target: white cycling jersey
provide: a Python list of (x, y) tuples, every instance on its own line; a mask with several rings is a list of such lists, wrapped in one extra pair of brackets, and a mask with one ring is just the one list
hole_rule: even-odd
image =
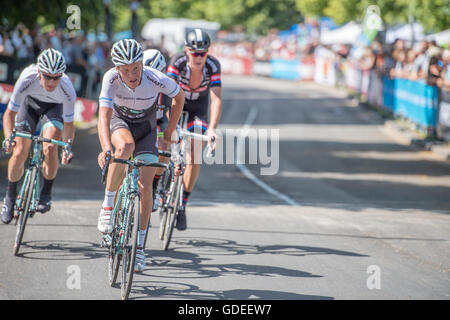
[(160, 92), (172, 98), (178, 94), (180, 89), (179, 85), (173, 80), (163, 73), (155, 69), (144, 66), (141, 82), (137, 88), (133, 89), (129, 88), (120, 78), (118, 71), (114, 68), (112, 68), (104, 74), (101, 91), (99, 99), (99, 107), (113, 108), (114, 106), (127, 108), (136, 111), (142, 111), (157, 106)]
[(58, 86), (51, 92), (46, 91), (41, 85), (37, 65), (33, 64), (24, 69), (16, 82), (7, 108), (17, 113), (18, 112), (24, 100), (28, 95), (40, 101), (44, 102), (62, 104), (63, 106), (63, 118), (64, 122), (74, 122), (74, 109), (76, 97), (76, 92), (70, 79), (66, 74), (62, 76)]

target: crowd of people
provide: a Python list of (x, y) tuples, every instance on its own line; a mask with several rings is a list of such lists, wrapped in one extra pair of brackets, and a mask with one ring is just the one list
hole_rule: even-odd
[[(94, 99), (98, 97), (102, 76), (106, 70), (110, 69), (113, 65), (110, 58), (110, 51), (112, 44), (103, 33), (96, 34), (92, 33), (88, 34), (81, 30), (67, 32), (60, 28), (48, 30), (43, 30), (38, 24), (31, 30), (19, 23), (11, 32), (0, 32), (0, 56), (9, 56), (23, 62), (23, 64), (35, 62), (39, 53), (48, 48), (53, 48), (62, 52), (68, 66), (75, 66), (84, 74), (85, 86), (80, 89), (79, 95)], [(156, 47), (151, 42), (145, 41), (144, 48)], [(90, 88), (85, 88), (89, 84)]]
[[(438, 46), (435, 41), (423, 40), (410, 45), (404, 40), (398, 39), (392, 44), (384, 44), (380, 41), (375, 40), (369, 46), (356, 50), (350, 45), (343, 45), (325, 46), (335, 54), (335, 65), (341, 74), (344, 62), (350, 59), (357, 60), (360, 68), (364, 70), (371, 69), (382, 75), (387, 75), (393, 78), (403, 78), (413, 80), (422, 80), (431, 85), (435, 85), (450, 91), (450, 50)], [(66, 33), (61, 29), (55, 29), (44, 32), (37, 26), (30, 30), (20, 23), (13, 31), (0, 33), (0, 55), (12, 56), (18, 59), (34, 61), (40, 51), (50, 47), (60, 50), (64, 55), (68, 65), (77, 65), (93, 78), (92, 84), (95, 88), (90, 92), (97, 93), (96, 87), (100, 84), (101, 75), (112, 66), (109, 56), (111, 44), (104, 35), (96, 36), (92, 34), (86, 35), (81, 31)], [(281, 36), (278, 30), (272, 28), (267, 35), (259, 38), (255, 41), (245, 40), (230, 42), (218, 40), (213, 43), (210, 50), (211, 54), (221, 57), (250, 59), (254, 61), (269, 61), (273, 59), (298, 60), (307, 57), (312, 57), (316, 48), (323, 47), (314, 37), (302, 40), (294, 34), (287, 36)], [(145, 41), (144, 48), (159, 47)]]
[(253, 42), (243, 41), (229, 43), (220, 41), (212, 45), (212, 52), (221, 57), (227, 57), (236, 58), (249, 57), (255, 61), (269, 61), (273, 59), (298, 60), (313, 56), (317, 48), (328, 48), (334, 55), (333, 62), (339, 74), (345, 73), (345, 62), (355, 61), (361, 70), (374, 70), (377, 74), (394, 78), (401, 78), (413, 80), (423, 80), (429, 85), (435, 85), (450, 91), (450, 49), (445, 49), (432, 40), (421, 40), (411, 45), (406, 40), (398, 39), (392, 44), (387, 44), (377, 39), (368, 46), (354, 46), (345, 44), (329, 45), (323, 45), (313, 37), (309, 39), (302, 39), (294, 34), (290, 36), (280, 36), (278, 30), (273, 29), (266, 35)]
[(436, 42), (432, 40), (422, 40), (414, 44), (409, 46), (405, 40), (398, 39), (391, 45), (384, 45), (379, 41), (373, 41), (370, 46), (364, 48), (362, 54), (359, 55), (350, 53), (346, 58), (350, 58), (357, 59), (361, 70), (372, 70), (381, 76), (388, 76), (391, 78), (399, 78), (425, 82), (429, 85), (436, 86), (446, 90), (450, 90), (450, 50), (438, 46)]

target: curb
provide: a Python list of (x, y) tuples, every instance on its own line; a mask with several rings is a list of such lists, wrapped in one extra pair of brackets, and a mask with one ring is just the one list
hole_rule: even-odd
[(389, 120), (384, 123), (383, 131), (395, 139), (399, 143), (405, 145), (409, 145), (426, 151), (430, 151), (443, 161), (450, 161), (450, 143), (436, 140), (428, 140), (423, 137), (423, 135), (416, 133), (406, 126), (399, 123), (395, 121)]

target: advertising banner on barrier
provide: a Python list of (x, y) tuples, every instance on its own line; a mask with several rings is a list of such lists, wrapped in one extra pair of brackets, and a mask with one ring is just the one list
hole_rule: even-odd
[(87, 122), (85, 123), (91, 122), (94, 118), (96, 114), (98, 106), (98, 105), (97, 101), (85, 99), (83, 98), (77, 98), (75, 105), (75, 111), (74, 120), (78, 122)]
[(299, 66), (299, 71), (300, 79), (303, 80), (314, 80), (315, 68), (315, 61), (313, 56), (308, 57), (306, 56), (301, 58)]
[(299, 66), (300, 63), (298, 61), (294, 60), (273, 59), (270, 61), (271, 69), (271, 77), (281, 79), (298, 80), (300, 79)]
[(5, 111), (13, 90), (13, 86), (12, 85), (0, 83), (0, 129), (3, 130), (3, 115)]
[[(75, 104), (75, 122), (91, 122), (94, 118), (96, 114), (98, 106), (97, 101), (81, 98), (77, 98)], [(13, 91), (13, 87), (12, 85), (0, 83), (0, 129), (2, 129), (3, 119), (3, 115)]]
[(218, 56), (221, 66), (221, 71), (223, 74), (246, 75), (252, 75), (253, 62), (250, 58), (238, 57), (240, 58), (230, 57), (222, 57)]
[(256, 75), (261, 76), (270, 77), (271, 73), (271, 65), (269, 61), (255, 61), (253, 64), (253, 74)]
[(314, 81), (320, 84), (328, 85), (333, 86), (336, 84), (336, 75), (334, 63), (334, 57), (335, 59), (334, 53), (330, 50), (324, 47), (319, 46), (315, 50), (315, 68)]
[(447, 141), (450, 141), (450, 91), (446, 91), (444, 90), (442, 91), (441, 92), (441, 99), (439, 107), (438, 128), (438, 133), (439, 137)]
[(394, 113), (409, 119), (415, 123), (425, 127), (436, 127), (438, 120), (438, 88), (436, 87), (426, 85), (424, 82), (414, 81), (403, 79), (395, 79)]
[(383, 84), (382, 85), (382, 98), (383, 96), (382, 104), (383, 106), (392, 112), (394, 111), (395, 89), (395, 80), (385, 76), (382, 79)]

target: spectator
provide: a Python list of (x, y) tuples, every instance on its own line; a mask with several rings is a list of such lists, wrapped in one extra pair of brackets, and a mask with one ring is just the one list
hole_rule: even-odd
[(82, 67), (85, 71), (89, 69), (89, 65), (85, 57), (83, 52), (84, 50), (83, 44), (85, 40), (85, 38), (82, 32), (83, 31), (81, 31), (74, 34), (69, 38), (70, 46), (67, 53), (68, 59), (71, 62), (68, 62)]
[(417, 54), (413, 64), (413, 78), (416, 79), (425, 79), (426, 77), (427, 70), (425, 70), (426, 66), (427, 58), (426, 52), (427, 52), (429, 46), (427, 41), (423, 40), (418, 45), (417, 44), (415, 49)]
[(435, 47), (434, 46), (435, 50), (434, 50), (430, 53), (430, 57), (428, 71), (427, 84), (433, 86), (438, 84), (438, 80), (441, 76), (442, 70), (443, 72), (444, 67), (442, 59), (441, 51), (439, 48)]
[(445, 49), (442, 55), (443, 69), (441, 73), (441, 78), (437, 80), (437, 85), (443, 89), (443, 90), (450, 91), (450, 49)]
[(0, 55), (9, 56), (14, 56), (14, 48), (12, 43), (7, 32), (3, 32), (3, 35), (0, 36)]

